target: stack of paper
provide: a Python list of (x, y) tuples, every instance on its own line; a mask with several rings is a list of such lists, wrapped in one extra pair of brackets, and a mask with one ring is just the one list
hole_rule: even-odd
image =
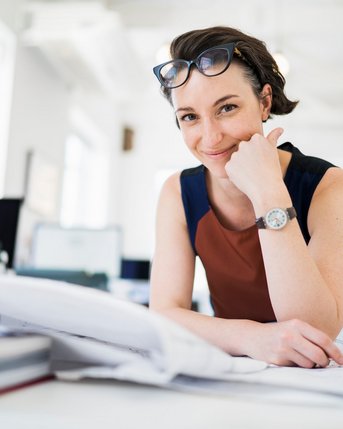
[(50, 361), (49, 357), (50, 353), (51, 340), (49, 337), (10, 330), (4, 327), (0, 326), (0, 394), (8, 390), (42, 378), (48, 375), (50, 371)]

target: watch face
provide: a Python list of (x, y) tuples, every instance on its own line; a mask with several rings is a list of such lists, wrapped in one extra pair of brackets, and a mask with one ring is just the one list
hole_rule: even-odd
[(286, 224), (288, 220), (288, 217), (286, 211), (282, 209), (278, 208), (273, 208), (275, 209), (272, 209), (266, 214), (265, 219), (266, 224), (268, 228), (273, 229), (282, 229)]

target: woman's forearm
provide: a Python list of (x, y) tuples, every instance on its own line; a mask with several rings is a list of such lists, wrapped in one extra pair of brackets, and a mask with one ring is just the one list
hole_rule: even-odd
[(223, 319), (198, 313), (187, 309), (179, 308), (169, 308), (158, 312), (180, 324), (195, 334), (199, 336), (228, 353), (234, 356), (248, 355), (249, 345), (250, 340), (255, 336), (259, 323), (249, 320), (237, 320)]
[(337, 304), (329, 288), (303, 242), (302, 237), (297, 237), (296, 225), (288, 225), (284, 231), (261, 231), (260, 238), (270, 297), (277, 320), (279, 321), (297, 318), (304, 320), (334, 336), (339, 332), (339, 320), (337, 312)]
[[(259, 232), (262, 251), (270, 297), (275, 314), (278, 321), (289, 320), (295, 318), (301, 319), (322, 330), (333, 338), (337, 336), (341, 328), (341, 321), (338, 313), (336, 300), (312, 256), (304, 240), (295, 218), (287, 224), (282, 230), (275, 231), (266, 229)], [(264, 212), (265, 208), (255, 206), (255, 212)], [(279, 206), (283, 207), (281, 201)]]
[(308, 368), (312, 368), (317, 365), (324, 367), (328, 365), (330, 358), (335, 360), (338, 364), (343, 365), (343, 355), (328, 336), (323, 332), (300, 320), (294, 320), (277, 323), (261, 323), (248, 320), (238, 320), (222, 319), (197, 313), (187, 309), (174, 307), (158, 311), (163, 315), (182, 325), (187, 329), (228, 353), (234, 356), (248, 356), (260, 360), (279, 365), (296, 365)]

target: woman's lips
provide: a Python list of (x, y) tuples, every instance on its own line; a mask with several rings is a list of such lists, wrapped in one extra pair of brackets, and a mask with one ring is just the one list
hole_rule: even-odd
[(227, 149), (214, 152), (203, 152), (206, 156), (213, 159), (217, 159), (225, 157), (236, 148), (236, 145), (233, 146)]

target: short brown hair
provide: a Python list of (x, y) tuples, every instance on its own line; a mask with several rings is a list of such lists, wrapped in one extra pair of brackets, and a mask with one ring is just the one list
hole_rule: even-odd
[[(175, 59), (179, 58), (187, 60), (195, 59), (200, 53), (207, 49), (215, 46), (234, 42), (236, 47), (241, 54), (241, 56), (234, 54), (233, 61), (239, 64), (243, 68), (245, 76), (251, 84), (255, 94), (259, 97), (262, 89), (265, 84), (270, 84), (272, 89), (272, 99), (271, 114), (281, 115), (291, 113), (299, 102), (289, 100), (284, 93), (285, 79), (279, 70), (276, 62), (273, 57), (268, 51), (264, 42), (233, 28), (221, 26), (207, 28), (190, 31), (180, 35), (173, 40), (170, 47), (171, 58)], [(171, 90), (162, 86), (161, 90), (170, 103), (171, 101)]]

